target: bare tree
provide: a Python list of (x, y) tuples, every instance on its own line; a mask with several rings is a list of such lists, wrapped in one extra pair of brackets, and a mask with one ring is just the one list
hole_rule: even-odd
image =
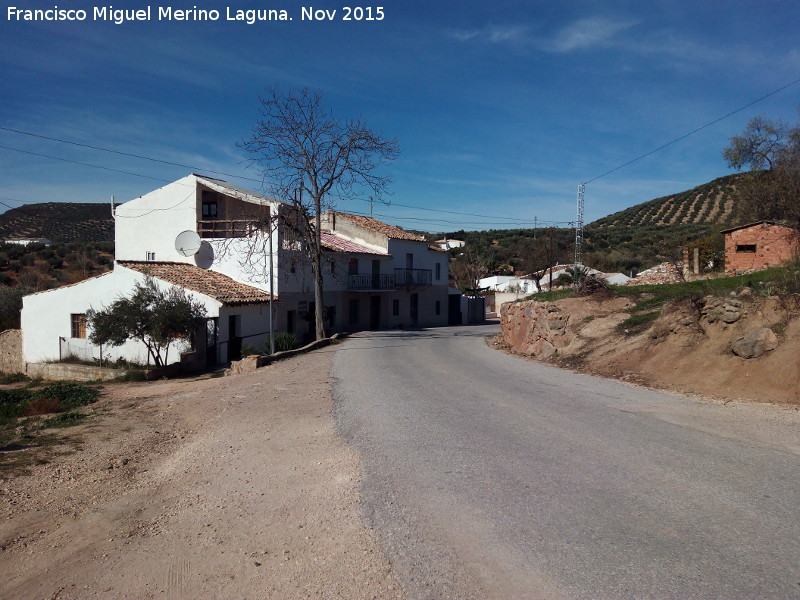
[(326, 337), (323, 313), (323, 276), (320, 214), (333, 206), (336, 198), (354, 197), (364, 190), (377, 199), (387, 190), (391, 178), (373, 173), (377, 168), (396, 158), (400, 150), (395, 139), (387, 139), (358, 120), (339, 120), (323, 104), (321, 91), (306, 88), (283, 91), (277, 86), (271, 86), (259, 100), (260, 117), (254, 126), (251, 136), (239, 144), (260, 168), (266, 189), (277, 199), (293, 205), (299, 217), (286, 222), (302, 237), (304, 251), (311, 264), (314, 285), (316, 338)]

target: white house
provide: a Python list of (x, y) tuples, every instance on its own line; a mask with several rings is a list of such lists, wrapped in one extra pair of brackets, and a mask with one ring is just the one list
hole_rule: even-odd
[[(243, 344), (259, 347), (269, 338), (271, 305), (273, 330), (293, 332), (302, 343), (313, 338), (314, 293), (310, 270), (301, 242), (284, 223), (297, 213), (289, 205), (221, 180), (192, 174), (115, 208), (115, 264), (112, 272), (69, 286), (25, 296), (21, 318), (24, 362), (42, 362), (57, 359), (68, 353), (87, 358), (124, 358), (144, 363), (147, 354), (143, 345), (132, 341), (119, 348), (100, 348), (89, 343), (85, 315), (89, 308), (99, 309), (121, 296), (129, 295), (136, 282), (151, 276), (161, 287), (179, 286), (207, 309), (206, 328), (170, 351), (169, 362), (178, 361), (182, 351), (195, 362), (211, 365), (239, 358)], [(328, 330), (334, 331), (448, 324), (447, 292), (448, 268), (447, 254), (430, 248), (424, 239), (371, 218), (329, 212), (323, 216), (322, 240), (324, 249), (323, 296)]]
[(461, 248), (466, 245), (466, 241), (445, 238), (444, 239), (435, 241), (434, 244), (444, 251), (449, 250), (455, 248)]
[(495, 275), (480, 279), (478, 283), (478, 288), (488, 288), (489, 291), (500, 292), (516, 292), (526, 294), (538, 292), (534, 280), (529, 277), (521, 276), (503, 276)]

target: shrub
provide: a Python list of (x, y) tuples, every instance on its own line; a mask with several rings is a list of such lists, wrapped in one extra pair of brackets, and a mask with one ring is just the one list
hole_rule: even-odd
[[(297, 347), (298, 341), (295, 334), (287, 332), (277, 332), (275, 335), (275, 351), (279, 352), (291, 350)], [(264, 354), (270, 354), (270, 340), (268, 337), (264, 343)]]
[(34, 399), (41, 399), (50, 398), (58, 400), (65, 408), (69, 409), (87, 405), (96, 402), (99, 396), (99, 387), (81, 383), (69, 382), (55, 382), (44, 386), (33, 393)]

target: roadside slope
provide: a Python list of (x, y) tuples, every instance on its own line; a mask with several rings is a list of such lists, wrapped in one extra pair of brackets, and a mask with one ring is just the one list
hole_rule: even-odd
[[(708, 297), (678, 301), (665, 305), (652, 321), (626, 328), (625, 322), (632, 315), (628, 310), (634, 303), (623, 297), (591, 296), (548, 302), (529, 301), (503, 305), (501, 312), (502, 341), (512, 352), (595, 374), (622, 379), (658, 388), (728, 399), (795, 404), (800, 404), (800, 323), (796, 297), (755, 297), (745, 294), (740, 297)], [(746, 358), (733, 352), (759, 332), (771, 340), (774, 347), (757, 356)]]

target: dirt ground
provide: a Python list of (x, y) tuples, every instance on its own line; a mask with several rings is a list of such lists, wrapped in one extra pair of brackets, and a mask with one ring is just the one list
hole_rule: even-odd
[(330, 361), (334, 349), (330, 348), (277, 363), (250, 375), (209, 379), (109, 385), (85, 424), (62, 431), (80, 443), (62, 446), (63, 454), (31, 467), (28, 474), (0, 472), (0, 599), (146, 598), (389, 598), (401, 598), (400, 589), (371, 532), (362, 523), (358, 502), (359, 459), (336, 434), (331, 412)]

